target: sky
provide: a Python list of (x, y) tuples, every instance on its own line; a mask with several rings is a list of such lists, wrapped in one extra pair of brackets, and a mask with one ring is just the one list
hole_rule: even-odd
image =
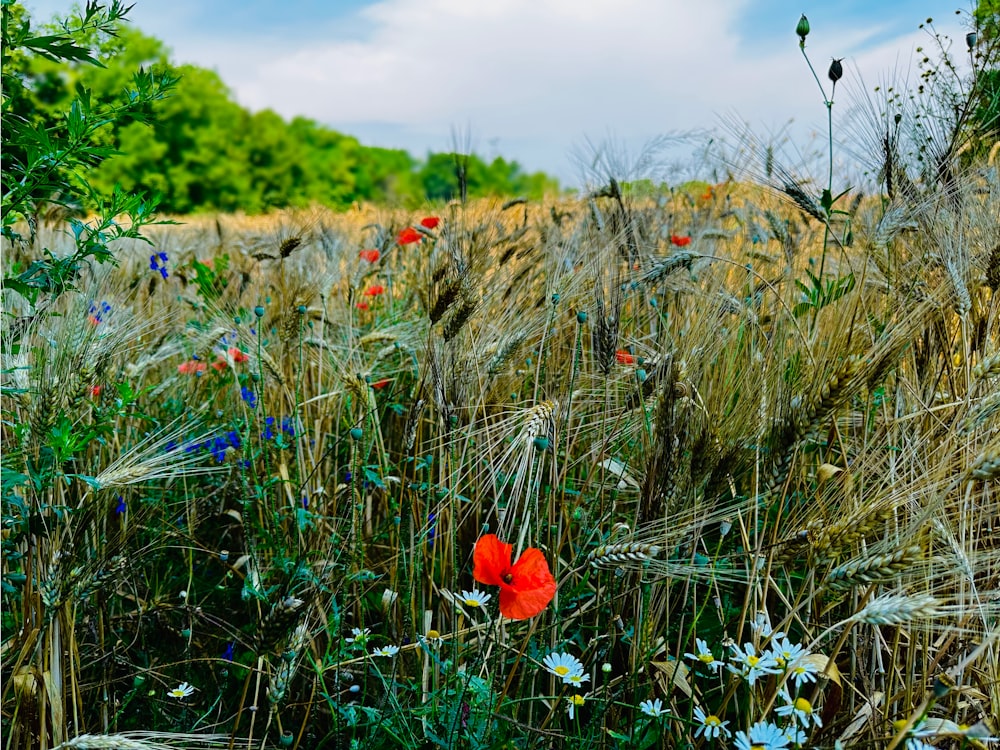
[[(239, 102), (253, 110), (271, 108), (287, 118), (303, 115), (372, 145), (406, 149), (419, 158), (431, 151), (473, 150), (482, 156), (515, 159), (528, 171), (544, 170), (570, 186), (585, 183), (597, 154), (623, 172), (622, 179), (679, 172), (675, 163), (691, 163), (681, 155), (705, 142), (722, 120), (744, 122), (760, 133), (786, 132), (806, 152), (826, 133), (826, 111), (819, 91), (802, 57), (794, 29), (803, 12), (812, 26), (806, 49), (822, 80), (832, 58), (844, 58), (845, 80), (839, 85), (833, 112), (837, 130), (852, 108), (846, 89), (869, 90), (884, 80), (916, 79), (915, 49), (931, 40), (918, 25), (932, 17), (938, 30), (951, 33), (961, 46), (972, 0), (365, 0), (134, 0), (131, 22), (171, 47), (174, 60), (217, 70)], [(59, 0), (25, 0), (35, 19), (44, 20), (71, 5)], [(641, 160), (653, 143), (667, 143), (660, 158)]]

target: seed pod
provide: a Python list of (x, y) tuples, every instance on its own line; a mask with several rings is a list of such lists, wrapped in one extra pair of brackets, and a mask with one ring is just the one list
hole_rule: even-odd
[(796, 34), (800, 37), (800, 42), (804, 44), (806, 36), (810, 33), (810, 25), (807, 17), (803, 14), (800, 18), (796, 27)]
[(975, 46), (978, 40), (978, 36), (976, 32), (968, 32), (965, 37), (968, 49), (971, 51)]
[(835, 83), (841, 79), (843, 75), (842, 58), (838, 59), (834, 58), (831, 63), (828, 73), (828, 77)]

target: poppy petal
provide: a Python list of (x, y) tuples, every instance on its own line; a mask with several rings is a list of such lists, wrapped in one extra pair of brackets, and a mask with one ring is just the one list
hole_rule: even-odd
[(501, 614), (510, 619), (521, 620), (536, 616), (548, 606), (555, 594), (557, 586), (542, 552), (535, 548), (527, 548), (511, 569), (513, 580), (511, 585), (501, 587), (499, 601)]
[[(477, 542), (473, 554), (474, 567), (473, 576), (476, 581), (487, 585), (506, 586), (503, 580), (504, 571), (510, 571), (510, 564), (513, 548), (511, 544), (503, 543), (493, 533), (482, 536)], [(501, 590), (501, 597), (505, 593)]]

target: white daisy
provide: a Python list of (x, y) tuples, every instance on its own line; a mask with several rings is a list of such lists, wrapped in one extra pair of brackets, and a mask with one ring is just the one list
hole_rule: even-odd
[(193, 694), (195, 688), (186, 682), (182, 682), (178, 686), (167, 692), (167, 696), (177, 699), (182, 699), (188, 697)]
[(571, 720), (575, 718), (575, 709), (585, 704), (585, 698), (581, 695), (577, 694), (567, 697), (567, 711), (568, 715)]
[(743, 677), (748, 681), (749, 685), (753, 686), (758, 678), (770, 674), (778, 674), (777, 663), (769, 653), (758, 655), (752, 644), (746, 643), (741, 650), (737, 645), (732, 646), (734, 664), (727, 665), (730, 671)]
[(546, 656), (543, 660), (544, 667), (551, 673), (556, 676), (561, 678), (563, 682), (569, 684), (569, 677), (575, 675), (584, 675), (584, 665), (575, 657), (567, 653), (553, 653)]
[(726, 728), (729, 722), (720, 720), (719, 717), (713, 714), (707, 714), (699, 707), (695, 707), (693, 712), (694, 718), (698, 721), (700, 725), (695, 733), (695, 738), (704, 735), (706, 740), (718, 739), (719, 737), (728, 738), (732, 733)]
[(491, 595), (476, 589), (470, 591), (466, 590), (462, 591), (459, 599), (460, 603), (468, 607), (475, 608), (480, 608), (484, 607), (492, 597)]
[(572, 685), (577, 687), (581, 687), (586, 682), (590, 680), (590, 675), (582, 673), (574, 673), (566, 675), (563, 680), (564, 684)]
[(799, 658), (792, 662), (788, 668), (789, 676), (797, 689), (806, 683), (810, 683), (815, 681), (819, 672), (819, 667), (815, 663)]
[(735, 749), (740, 750), (783, 750), (789, 746), (789, 741), (781, 728), (769, 722), (759, 722), (751, 726), (748, 732), (737, 731), (735, 738)]
[(373, 649), (372, 656), (383, 657), (394, 657), (399, 651), (399, 647), (392, 645), (385, 646)]
[(775, 710), (777, 714), (783, 716), (791, 716), (797, 724), (801, 724), (804, 728), (808, 728), (812, 724), (818, 727), (822, 725), (820, 716), (814, 712), (812, 705), (809, 700), (801, 696), (794, 699), (792, 699), (786, 688), (782, 688), (778, 695), (785, 701), (784, 705), (780, 706)]
[(806, 731), (794, 723), (784, 726), (784, 734), (791, 744), (797, 746), (801, 746), (805, 744), (808, 738)]
[(723, 665), (721, 661), (714, 658), (714, 656), (703, 639), (696, 638), (696, 653), (685, 653), (685, 657), (689, 658), (702, 664), (714, 672)]
[(356, 627), (351, 629), (351, 636), (345, 638), (345, 642), (355, 644), (359, 646), (364, 646), (367, 642), (371, 632), (369, 628), (360, 629)]
[(658, 698), (644, 701), (639, 704), (640, 710), (645, 714), (656, 719), (664, 714), (662, 701)]
[(789, 638), (784, 637), (779, 639), (772, 639), (771, 643), (771, 647), (768, 652), (774, 659), (779, 667), (784, 669), (794, 661), (809, 654), (801, 645), (792, 643)]

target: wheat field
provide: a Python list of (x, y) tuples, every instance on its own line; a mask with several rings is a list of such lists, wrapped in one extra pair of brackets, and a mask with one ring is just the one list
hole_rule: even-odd
[[(1000, 477), (1000, 184), (995, 152), (939, 189), (841, 198), (844, 213), (828, 219), (800, 182), (786, 181), (777, 192), (739, 180), (652, 196), (633, 194), (612, 180), (606, 190), (536, 206), (523, 201), (454, 203), (416, 214), (371, 208), (187, 219), (149, 231), (152, 244), (118, 243), (118, 267), (95, 266), (57, 309), (18, 318), (19, 353), (3, 364), (3, 721), (7, 748), (294, 747), (800, 747), (984, 747), (999, 728)], [(473, 548), (490, 532), (521, 551), (540, 549), (558, 585), (539, 615), (521, 621), (500, 616), (496, 589), (473, 580)], [(35, 247), (59, 247), (64, 231), (54, 224), (40, 228)], [(32, 249), (7, 245), (4, 264), (14, 265)]]

